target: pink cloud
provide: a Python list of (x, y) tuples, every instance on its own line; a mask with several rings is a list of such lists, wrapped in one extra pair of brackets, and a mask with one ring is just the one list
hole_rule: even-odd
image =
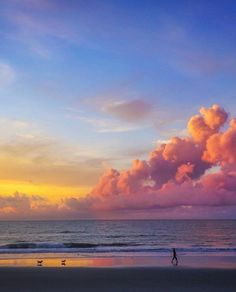
[[(113, 170), (109, 170), (102, 175), (96, 185), (86, 199), (87, 204), (87, 208), (102, 212), (108, 211), (117, 212), (117, 210), (147, 210), (156, 210), (168, 208), (178, 208), (187, 206), (191, 208), (199, 206), (216, 207), (229, 206), (236, 205), (236, 153), (235, 149), (236, 141), (236, 124), (235, 119), (231, 120), (229, 128), (223, 132), (220, 132), (221, 127), (227, 122), (228, 115), (224, 109), (217, 105), (213, 105), (211, 108), (200, 108), (200, 115), (194, 117), (189, 120), (188, 126), (191, 136), (184, 138), (174, 137), (167, 143), (162, 144), (151, 152), (148, 161), (135, 160), (131, 168), (123, 171)], [(218, 173), (205, 174), (205, 171), (219, 164), (222, 166)], [(84, 199), (78, 200), (78, 208), (82, 203)]]
[(228, 117), (228, 115), (223, 108), (222, 108), (218, 105), (214, 104), (213, 106), (207, 109), (203, 107), (200, 110), (201, 115), (196, 115), (191, 118), (188, 124), (188, 128), (189, 132), (193, 139), (197, 142), (201, 142), (205, 141), (213, 134), (217, 132), (218, 132), (219, 128), (223, 126), (225, 123)]
[(228, 129), (224, 132), (215, 134), (210, 137), (209, 138), (206, 143), (206, 148), (203, 155), (203, 159), (204, 159), (209, 162), (214, 164), (218, 163), (222, 165), (232, 164), (236, 164), (236, 119), (232, 119), (230, 122), (230, 125)]

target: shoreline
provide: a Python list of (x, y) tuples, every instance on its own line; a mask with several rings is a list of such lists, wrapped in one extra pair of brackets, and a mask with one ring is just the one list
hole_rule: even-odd
[[(42, 267), (39, 268), (80, 268), (84, 267), (97, 268), (116, 268), (128, 267), (132, 268), (139, 267), (145, 267), (168, 268), (173, 267), (170, 256), (125, 256), (127, 257), (119, 256), (114, 257), (112, 256), (100, 257), (96, 256), (92, 257), (82, 257), (77, 254), (37, 254), (29, 255), (22, 257), (19, 253), (18, 256), (12, 255), (5, 255), (0, 258), (0, 268), (7, 267), (19, 267), (23, 268), (30, 267), (32, 268), (37, 267), (37, 260), (43, 260)], [(177, 268), (207, 268), (214, 269), (212, 268), (227, 269), (236, 269), (236, 255), (230, 256), (224, 256), (220, 255), (214, 256), (208, 256), (204, 255), (198, 256), (194, 255), (194, 256), (185, 255), (183, 256), (178, 256), (179, 264)], [(62, 259), (67, 261), (65, 266), (61, 264)]]

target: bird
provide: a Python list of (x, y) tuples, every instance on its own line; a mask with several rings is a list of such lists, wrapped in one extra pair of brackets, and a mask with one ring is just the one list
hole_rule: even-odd
[(61, 265), (64, 266), (66, 265), (66, 260), (64, 259), (65, 260), (61, 260)]
[(37, 260), (37, 266), (42, 266), (43, 262), (43, 260)]

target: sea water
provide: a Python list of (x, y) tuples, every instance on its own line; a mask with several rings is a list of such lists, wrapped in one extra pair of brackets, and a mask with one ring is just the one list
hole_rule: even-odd
[(50, 253), (54, 254), (63, 253), (75, 253), (80, 256), (92, 257), (107, 256), (136, 256), (169, 255), (174, 246), (178, 254), (187, 255), (236, 255), (236, 220), (123, 220), (117, 221), (101, 220), (82, 220), (80, 221), (4, 221), (0, 222), (0, 257), (7, 254), (15, 254)]

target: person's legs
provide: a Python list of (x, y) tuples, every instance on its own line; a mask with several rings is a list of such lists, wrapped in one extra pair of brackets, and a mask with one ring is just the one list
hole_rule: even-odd
[(174, 257), (175, 261), (175, 265), (178, 265), (178, 260), (176, 256)]

